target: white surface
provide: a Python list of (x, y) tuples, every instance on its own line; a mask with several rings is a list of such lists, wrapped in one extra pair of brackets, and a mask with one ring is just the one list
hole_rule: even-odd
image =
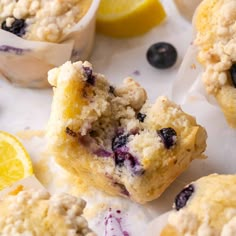
[(156, 218), (147, 225), (147, 235), (150, 236), (155, 236), (160, 235), (161, 231), (163, 228), (167, 223), (169, 214), (171, 213), (169, 212), (167, 212), (165, 213), (160, 216)]
[[(101, 35), (97, 35), (94, 51), (90, 61), (93, 62), (94, 70), (106, 75), (109, 80), (116, 84), (120, 83), (125, 76), (132, 75), (144, 87), (147, 89), (149, 96), (152, 101), (159, 95), (171, 95), (171, 88), (175, 80), (180, 64), (191, 41), (191, 25), (178, 14), (172, 0), (162, 0), (165, 6), (168, 14), (168, 19), (160, 26), (154, 29), (144, 36), (131, 39), (121, 40), (108, 38)], [(207, 153), (210, 157), (204, 161), (195, 161), (191, 166), (189, 170), (178, 178), (159, 199), (143, 206), (133, 203), (128, 200), (117, 198), (113, 198), (99, 192), (84, 197), (88, 202), (88, 208), (91, 208), (99, 203), (103, 203), (106, 206), (95, 211), (95, 217), (90, 221), (92, 228), (97, 231), (98, 235), (103, 235), (104, 229), (104, 218), (108, 212), (109, 208), (122, 210), (122, 225), (129, 234), (129, 236), (146, 235), (145, 228), (147, 224), (157, 216), (171, 209), (172, 203), (175, 196), (186, 183), (199, 177), (206, 174), (215, 172), (234, 173), (235, 170), (233, 157), (235, 152), (233, 142), (235, 140), (236, 132), (228, 128), (221, 113), (218, 108), (208, 103), (203, 95), (200, 96), (195, 99), (190, 98), (184, 106), (184, 110), (196, 116), (199, 123), (207, 127), (209, 137)], [(1, 129), (12, 133), (26, 129), (36, 130), (45, 128), (49, 117), (52, 93), (51, 90), (33, 90), (14, 87), (5, 80), (0, 80), (0, 125)], [(170, 42), (178, 49), (178, 62), (173, 68), (161, 71), (151, 67), (146, 60), (146, 50), (151, 44), (160, 41), (165, 41)], [(178, 97), (176, 94), (185, 94), (191, 86), (196, 76), (191, 71), (184, 76), (186, 82), (180, 78), (175, 84), (173, 98), (177, 101), (184, 102), (183, 96)], [(23, 141), (35, 162), (44, 146), (43, 142), (38, 137), (31, 141)], [(191, 79), (190, 87), (185, 87), (185, 83), (189, 81), (188, 78)], [(56, 167), (56, 172), (60, 171), (58, 178), (62, 175), (63, 171)], [(141, 75), (135, 75), (134, 71), (139, 71)], [(62, 186), (58, 191), (64, 190), (66, 186)], [(187, 68), (190, 62), (187, 58), (186, 65)], [(227, 138), (231, 138), (230, 142)]]

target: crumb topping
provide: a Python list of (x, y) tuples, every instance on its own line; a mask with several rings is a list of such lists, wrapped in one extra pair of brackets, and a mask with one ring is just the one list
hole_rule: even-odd
[[(236, 36), (236, 23), (235, 25), (236, 17), (236, 2), (233, 0), (226, 0), (222, 1), (218, 1), (211, 9), (205, 8), (197, 17), (197, 22), (196, 22), (198, 30), (197, 39), (196, 37), (195, 43), (199, 48), (199, 52), (198, 57), (200, 61), (204, 64), (205, 70), (203, 76), (203, 81), (206, 87), (208, 93), (214, 94), (223, 86), (227, 83), (229, 83), (229, 76), (228, 72), (233, 63), (235, 63), (236, 59), (236, 50), (235, 52), (236, 44), (235, 38)], [(203, 11), (210, 11), (210, 14), (206, 16), (207, 13)]]
[(0, 24), (5, 23), (8, 28), (12, 26), (15, 20), (16, 19), (21, 20), (25, 20), (26, 28), (26, 33), (21, 37), (31, 40), (44, 41), (55, 42), (59, 42), (66, 33), (85, 15), (89, 8), (91, 4), (92, 0), (17, 0), (2, 0), (0, 3)]
[[(95, 236), (88, 227), (87, 221), (82, 216), (83, 210), (85, 206), (85, 201), (65, 193), (56, 194), (52, 196), (46, 191), (32, 189), (30, 190), (24, 190), (15, 195), (8, 195), (7, 197), (0, 201), (1, 210), (0, 221), (0, 233), (2, 236), (25, 235), (30, 235), (35, 236), (44, 234), (47, 235), (55, 235), (58, 229), (58, 235), (65, 236), (80, 236), (84, 235), (89, 236)], [(56, 222), (61, 222), (58, 226)], [(53, 226), (54, 222), (56, 226)]]
[(178, 210), (173, 210), (170, 214), (168, 218), (168, 224), (172, 226), (182, 235), (197, 235), (195, 236), (207, 235), (234, 236), (236, 232), (235, 221), (236, 223), (236, 205), (235, 196), (236, 190), (235, 185), (236, 179), (234, 175), (221, 175), (214, 174), (201, 178), (193, 183), (195, 187), (195, 191), (185, 206)]
[(196, 26), (198, 31), (195, 43), (199, 48), (198, 58), (200, 62), (204, 64), (205, 68), (203, 75), (203, 81), (206, 87), (207, 92), (211, 94), (217, 93), (220, 88), (226, 84), (231, 84), (228, 71), (231, 67), (236, 61), (236, 16), (236, 0), (223, 0), (221, 1), (212, 1), (213, 6), (209, 4), (205, 9), (201, 9), (205, 6), (203, 5), (199, 10), (200, 12), (196, 19)]

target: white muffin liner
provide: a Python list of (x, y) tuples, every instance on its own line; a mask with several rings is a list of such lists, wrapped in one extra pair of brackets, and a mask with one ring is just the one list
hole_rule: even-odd
[(46, 190), (43, 186), (37, 179), (34, 175), (32, 175), (16, 182), (10, 186), (6, 188), (5, 188), (1, 191), (0, 192), (0, 199), (7, 195), (11, 192), (15, 190), (19, 187), (22, 186), (24, 190), (30, 189), (34, 188), (32, 189), (42, 190)]
[(47, 81), (47, 73), (51, 68), (59, 66), (69, 60), (75, 61), (78, 60), (84, 60), (88, 58), (92, 49), (94, 41), (95, 30), (96, 12), (98, 8), (100, 0), (94, 0), (91, 5), (88, 11), (85, 15), (77, 24), (73, 26), (68, 34), (64, 36), (60, 43), (54, 43), (34, 41), (23, 39), (11, 33), (1, 30), (0, 31), (0, 73), (9, 81), (16, 85), (25, 87), (38, 88), (49, 87), (49, 83)]
[(175, 3), (179, 11), (183, 17), (190, 21), (192, 20), (193, 15), (196, 8), (200, 3), (203, 0), (174, 0)]

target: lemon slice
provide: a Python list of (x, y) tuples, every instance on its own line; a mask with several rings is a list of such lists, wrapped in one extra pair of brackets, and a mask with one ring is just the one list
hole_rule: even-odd
[(101, 2), (98, 10), (97, 21), (97, 28), (98, 32), (114, 37), (131, 37), (141, 35), (145, 33), (155, 26), (161, 23), (166, 16), (165, 11), (159, 0), (101, 0)]
[(29, 155), (26, 151), (22, 144), (13, 136), (5, 132), (1, 131), (0, 132), (0, 190), (12, 184), (17, 181), (33, 174), (32, 164)]

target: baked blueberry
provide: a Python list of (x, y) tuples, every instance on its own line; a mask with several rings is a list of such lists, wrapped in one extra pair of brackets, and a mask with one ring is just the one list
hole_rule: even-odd
[(110, 93), (114, 94), (115, 90), (116, 89), (112, 86), (109, 86), (109, 93)]
[(134, 167), (136, 163), (135, 159), (129, 152), (120, 150), (119, 149), (114, 152), (115, 156), (115, 164), (120, 167), (122, 167), (123, 166), (125, 161), (129, 162), (130, 167), (132, 168)]
[(187, 203), (187, 202), (193, 193), (194, 191), (194, 187), (192, 184), (190, 185), (185, 188), (176, 196), (175, 201), (175, 206), (174, 206), (177, 211), (184, 207)]
[(77, 137), (77, 133), (72, 130), (68, 127), (66, 127), (66, 134), (67, 134), (73, 137)]
[(144, 122), (145, 117), (146, 119), (146, 114), (140, 113), (140, 111), (137, 115), (137, 119), (141, 122)]
[(143, 168), (138, 161), (136, 157), (135, 157), (126, 150), (118, 149), (114, 152), (115, 164), (117, 165), (115, 166), (122, 167), (124, 166), (131, 170), (131, 173), (134, 175), (139, 176), (143, 174), (145, 172)]
[(177, 58), (177, 52), (174, 46), (168, 43), (164, 42), (160, 42), (152, 45), (150, 47), (147, 52), (146, 57), (149, 63), (154, 67), (160, 69), (164, 69), (172, 67), (176, 62)]
[(93, 153), (100, 157), (108, 157), (112, 156), (113, 153), (110, 152), (102, 148), (100, 148)]
[(170, 128), (164, 128), (160, 130), (157, 132), (158, 134), (161, 138), (164, 145), (167, 149), (169, 149), (174, 145), (175, 145), (177, 139), (177, 135), (176, 131), (172, 128), (168, 127)]
[(93, 72), (91, 68), (89, 67), (83, 67), (85, 73), (87, 78), (86, 82), (87, 80), (87, 84), (88, 83), (92, 85), (96, 84), (95, 83), (95, 75), (94, 77)]
[(113, 151), (117, 150), (117, 149), (122, 147), (125, 146), (128, 141), (128, 139), (129, 135), (127, 134), (121, 134), (123, 135), (118, 135), (113, 138), (112, 143), (112, 149)]
[(22, 37), (25, 33), (26, 24), (24, 19), (18, 19), (14, 18), (14, 20), (10, 27), (9, 28), (6, 24), (6, 20), (2, 22), (1, 28), (6, 31), (10, 32), (20, 37)]
[(230, 69), (230, 74), (232, 82), (235, 88), (236, 86), (236, 64), (233, 64)]

